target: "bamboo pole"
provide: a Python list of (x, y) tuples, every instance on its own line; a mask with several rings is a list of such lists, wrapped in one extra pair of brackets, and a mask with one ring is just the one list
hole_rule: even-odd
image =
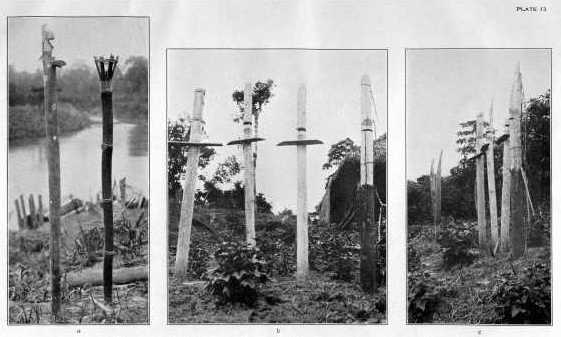
[(61, 200), (60, 193), (60, 156), (58, 132), (58, 122), (56, 88), (56, 68), (61, 67), (65, 65), (64, 61), (56, 60), (52, 55), (53, 46), (50, 41), (54, 39), (54, 34), (43, 25), (42, 30), (42, 57), (44, 76), (44, 109), (46, 130), (48, 161), (49, 199), (50, 247), (49, 245), (51, 277), (51, 314), (56, 322), (61, 321), (61, 280), (60, 257), (60, 241), (61, 233), (59, 212)]
[(368, 76), (364, 75), (361, 80), (361, 133), (362, 137), (361, 152), (361, 185), (358, 196), (359, 200), (359, 205), (358, 220), (360, 227), (361, 250), (360, 255), (360, 281), (362, 289), (366, 292), (372, 293), (378, 288), (377, 277), (377, 259), (376, 242), (378, 236), (376, 222), (376, 189), (374, 183), (374, 146), (373, 139), (374, 125), (372, 113), (372, 106), (370, 100), (371, 83)]
[(514, 73), (514, 79), (512, 87), (509, 108), (509, 113), (511, 118), (509, 126), (510, 130), (510, 142), (512, 159), (511, 164), (511, 216), (510, 243), (512, 258), (516, 259), (524, 255), (526, 248), (525, 223), (525, 212), (526, 210), (523, 179), (521, 171), (522, 167), (521, 125), (522, 103), (522, 82), (519, 63)]
[[(180, 280), (186, 277), (188, 269), (188, 263), (194, 207), (195, 190), (196, 186), (200, 147), (195, 145), (188, 147), (184, 186), (183, 184), (183, 194), (181, 208), (175, 267), (175, 277)], [(190, 137), (189, 141), (192, 143), (200, 143), (202, 136), (202, 130), (203, 120), (202, 116), (204, 104), (204, 99), (205, 93), (204, 89), (195, 89), (194, 94), (194, 101), (193, 112), (190, 124)]]
[(105, 238), (104, 239), (104, 264), (103, 268), (104, 290), (104, 302), (109, 305), (112, 304), (113, 276), (113, 258), (114, 254), (113, 231), (113, 202), (112, 179), (112, 163), (113, 141), (113, 113), (112, 90), (112, 79), (118, 63), (118, 58), (112, 55), (108, 58), (100, 57), (94, 57), (94, 61), (98, 72), (100, 82), (102, 109), (102, 161), (101, 165), (102, 197), (103, 213)]
[[(250, 246), (255, 246), (255, 190), (255, 169), (253, 157), (252, 143), (245, 143), (242, 145), (244, 161), (244, 202), (246, 226), (246, 237), (247, 241)], [(244, 134), (244, 138), (249, 139), (252, 135), (252, 110), (253, 106), (252, 97), (252, 84), (249, 82), (245, 84), (244, 93), (244, 112), (243, 116)]]
[[(478, 232), (479, 244), (482, 254), (486, 255), (490, 255), (490, 249), (488, 237), (486, 217), (485, 202), (484, 174), (484, 157), (480, 155), (476, 157), (476, 188), (477, 208)], [(476, 126), (476, 149), (477, 153), (481, 153), (481, 148), (483, 144), (483, 116), (480, 112), (477, 117)]]
[[(510, 169), (511, 161), (511, 157), (510, 140), (507, 138), (503, 143), (503, 157), (502, 178), (501, 215), (501, 220), (500, 235), (501, 241), (500, 245), (502, 253), (506, 253), (510, 251), (510, 200), (511, 178), (511, 173)], [(507, 133), (508, 131), (509, 125), (507, 121), (506, 125)]]
[(487, 177), (489, 200), (491, 239), (490, 246), (495, 247), (499, 242), (499, 236), (497, 203), (495, 178), (494, 155), (494, 140), (493, 117), (493, 103), (491, 103), (489, 119), (489, 130), (490, 128), (489, 145), (486, 152), (487, 172)]

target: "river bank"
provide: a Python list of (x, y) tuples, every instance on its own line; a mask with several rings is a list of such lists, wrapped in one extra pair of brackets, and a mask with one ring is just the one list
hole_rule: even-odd
[[(18, 106), (9, 106), (9, 141), (20, 141), (33, 138), (44, 137), (45, 133), (45, 128), (44, 113), (41, 105), (22, 105)], [(66, 134), (75, 131), (81, 130), (93, 124), (87, 112), (76, 109), (73, 105), (66, 103), (58, 104), (58, 113), (59, 127), (61, 134)]]

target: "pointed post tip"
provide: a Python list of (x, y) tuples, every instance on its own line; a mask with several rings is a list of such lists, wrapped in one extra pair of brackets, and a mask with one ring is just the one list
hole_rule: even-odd
[(371, 84), (371, 82), (369, 76), (366, 74), (364, 74), (361, 79), (361, 85), (370, 86)]

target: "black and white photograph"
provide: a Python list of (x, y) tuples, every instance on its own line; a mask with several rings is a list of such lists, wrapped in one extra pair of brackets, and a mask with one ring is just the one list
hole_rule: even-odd
[(172, 49), (166, 53), (168, 210), (168, 324), (223, 323), (253, 324), (292, 323), (386, 324), (386, 195), (387, 111), (387, 50), (249, 49)]
[(7, 17), (8, 95), (7, 199), (8, 265), (7, 269), (8, 325), (62, 324), (149, 324), (148, 270), (149, 128), (148, 97), (149, 17), (40, 17)]
[(552, 81), (551, 49), (406, 49), (406, 165), (407, 187), (407, 322), (441, 324), (552, 325), (551, 274), (551, 94)]

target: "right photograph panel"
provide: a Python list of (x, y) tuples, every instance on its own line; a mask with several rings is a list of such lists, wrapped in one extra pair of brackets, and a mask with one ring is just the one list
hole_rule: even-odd
[(459, 324), (551, 324), (551, 162), (550, 158), (551, 112), (551, 49), (407, 49), (406, 54), (406, 129), (408, 312), (408, 323)]

